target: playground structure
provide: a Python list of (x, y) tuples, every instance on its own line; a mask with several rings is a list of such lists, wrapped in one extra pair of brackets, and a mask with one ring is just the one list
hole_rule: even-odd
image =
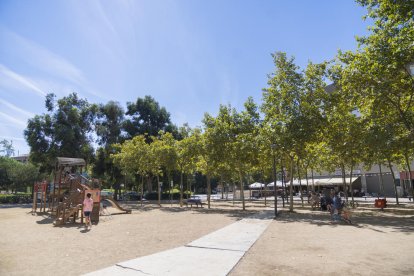
[[(40, 203), (40, 211), (45, 211), (46, 203), (48, 203), (48, 210), (54, 220), (54, 226), (63, 225), (70, 221), (75, 223), (78, 218), (83, 224), (83, 201), (87, 193), (91, 193), (94, 201), (93, 210), (91, 216), (92, 223), (99, 223), (100, 205), (101, 200), (100, 193), (100, 181), (88, 179), (83, 173), (84, 168), (86, 164), (85, 160), (78, 158), (74, 158), (58, 157), (55, 164), (54, 183), (49, 185), (49, 189), (47, 189), (47, 182), (35, 183), (34, 187), (33, 208), (34, 213), (37, 209), (37, 201), (39, 200), (38, 191), (41, 190)], [(104, 198), (108, 201), (115, 207), (126, 213), (131, 213), (131, 210), (123, 209), (117, 202), (111, 198)]]
[(54, 220), (54, 225), (62, 225), (66, 223), (71, 219), (75, 222), (77, 218), (80, 218), (83, 223), (83, 201), (87, 192), (92, 193), (94, 200), (94, 207), (91, 216), (92, 222), (99, 222), (99, 189), (100, 191), (99, 183), (93, 182), (88, 179), (82, 174), (84, 167), (86, 164), (85, 160), (78, 158), (70, 158), (58, 157), (56, 161), (55, 169), (54, 184), (50, 186), (49, 201), (49, 209)]

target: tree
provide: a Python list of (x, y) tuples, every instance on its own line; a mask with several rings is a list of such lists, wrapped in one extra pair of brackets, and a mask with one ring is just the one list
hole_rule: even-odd
[(257, 148), (258, 142), (257, 138), (259, 133), (258, 129), (259, 123), (259, 115), (256, 104), (250, 96), (244, 104), (245, 109), (239, 113), (236, 112), (232, 114), (232, 121), (230, 127), (230, 136), (231, 140), (230, 149), (230, 160), (234, 165), (238, 173), (240, 181), (240, 187), (243, 210), (245, 210), (244, 187), (243, 180), (246, 173), (252, 173), (255, 167), (258, 163), (258, 159)]
[(98, 137), (98, 144), (105, 147), (109, 147), (110, 145), (119, 143), (123, 141), (122, 132), (122, 126), (124, 122), (124, 111), (118, 102), (110, 101), (104, 105), (99, 105), (99, 111), (98, 109), (96, 124), (95, 123), (96, 134)]
[[(352, 93), (352, 97), (364, 121), (378, 129), (385, 129), (390, 125), (398, 126), (398, 140), (405, 143), (402, 147), (408, 149), (412, 149), (414, 138), (414, 79), (406, 68), (407, 64), (413, 61), (414, 51), (414, 2), (401, 0), (357, 0), (357, 2), (368, 9), (368, 17), (374, 21), (374, 25), (370, 27), (370, 35), (357, 38), (359, 45), (356, 51), (339, 52), (338, 59), (344, 66), (338, 85), (348, 93)], [(409, 156), (408, 151), (404, 155)]]
[(218, 174), (218, 173), (225, 163), (230, 164), (228, 146), (230, 135), (226, 126), (230, 121), (230, 117), (231, 107), (220, 105), (219, 114), (216, 118), (207, 113), (205, 113), (203, 121), (204, 127), (204, 131), (200, 140), (200, 157), (197, 165), (198, 171), (202, 172), (207, 177), (207, 194), (208, 208), (210, 208), (211, 184), (211, 177)]
[(97, 142), (102, 147), (97, 150), (93, 168), (93, 173), (95, 177), (103, 178), (115, 188), (115, 199), (117, 198), (119, 191), (119, 183), (122, 178), (121, 170), (113, 164), (113, 160), (109, 155), (115, 153), (116, 148), (112, 146), (125, 140), (122, 134), (122, 125), (124, 122), (124, 111), (120, 104), (110, 100), (106, 105), (99, 105), (95, 125), (96, 134), (98, 138)]
[(11, 190), (15, 192), (20, 191), (26, 191), (26, 186), (32, 186), (35, 181), (39, 179), (39, 171), (37, 167), (30, 163), (22, 163), (10, 158), (6, 157), (0, 157), (0, 189)]
[(13, 164), (12, 165), (9, 172), (9, 176), (12, 183), (11, 188), (15, 191), (26, 191), (26, 187), (28, 186), (32, 186), (35, 181), (38, 180), (39, 172), (38, 168), (34, 165), (30, 163), (23, 163), (16, 161), (11, 163)]
[(4, 139), (0, 141), (0, 154), (1, 152), (4, 156), (9, 157), (13, 155), (15, 150), (14, 150), (13, 146), (13, 142), (11, 141), (9, 142), (8, 140)]
[(78, 98), (77, 93), (73, 93), (58, 100), (56, 105), (54, 101), (55, 94), (48, 94), (46, 98), (46, 106), (48, 113), (41, 115), (37, 115), (33, 118), (29, 119), (27, 128), (24, 132), (25, 137), (31, 149), (30, 156), (30, 160), (40, 165), (41, 171), (46, 171), (51, 172), (55, 158), (59, 156), (84, 158), (87, 162), (91, 160), (93, 153), (92, 139), (90, 136), (93, 130), (93, 124), (95, 117), (97, 107), (88, 103), (87, 100)]
[[(170, 188), (170, 197), (172, 197), (171, 187), (173, 189), (173, 183), (172, 175), (173, 171), (177, 168), (177, 157), (178, 159), (176, 148), (176, 141), (171, 133), (167, 132), (160, 131), (160, 134), (156, 145), (157, 147), (155, 151), (157, 155), (156, 159), (160, 160), (160, 164), (164, 169), (166, 173), (167, 179), (167, 184)], [(171, 185), (169, 185), (169, 181), (171, 181)]]
[(287, 154), (290, 161), (290, 177), (291, 181), (290, 188), (290, 211), (293, 211), (293, 176), (294, 160), (298, 155), (300, 149), (304, 147), (303, 141), (306, 137), (307, 133), (302, 128), (304, 124), (300, 124), (301, 110), (301, 95), (303, 91), (303, 78), (294, 62), (294, 58), (287, 58), (286, 53), (278, 52), (272, 55), (275, 66), (275, 72), (268, 76), (268, 88), (263, 89), (263, 103), (261, 108), (265, 115), (264, 122), (268, 143), (276, 145), (281, 154)]
[(3, 190), (9, 190), (12, 183), (9, 174), (12, 163), (12, 159), (6, 157), (0, 156), (0, 189)]
[(193, 130), (185, 129), (185, 133), (180, 132), (183, 138), (175, 143), (177, 156), (177, 167), (180, 172), (180, 207), (183, 203), (183, 174), (185, 173), (189, 175), (195, 173), (196, 169), (196, 166), (199, 161), (200, 143), (201, 129), (197, 128)]
[[(112, 154), (111, 157), (115, 163), (119, 165), (124, 173), (125, 174), (140, 175), (142, 179), (150, 174), (151, 170), (149, 159), (150, 161), (153, 157), (151, 156), (150, 145), (146, 143), (146, 139), (144, 135), (139, 135), (130, 140), (125, 141), (122, 145), (116, 145), (120, 149), (118, 153)], [(143, 196), (143, 186), (144, 184), (142, 180), (140, 187), (140, 190), (138, 186), (136, 191), (141, 190), (141, 200)]]
[(127, 102), (127, 110), (126, 114), (127, 116), (126, 120), (124, 124), (124, 128), (127, 133), (127, 137), (130, 138), (134, 137), (136, 135), (146, 135), (148, 141), (150, 136), (157, 136), (160, 131), (168, 132), (176, 134), (177, 133), (176, 128), (171, 122), (169, 114), (164, 107), (160, 107), (158, 102), (154, 101), (156, 100), (150, 96), (145, 96), (145, 98), (138, 98), (135, 103), (131, 102)]

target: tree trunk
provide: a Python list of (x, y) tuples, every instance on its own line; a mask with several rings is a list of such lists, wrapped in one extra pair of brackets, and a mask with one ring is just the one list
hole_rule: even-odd
[(148, 176), (147, 181), (147, 190), (148, 192), (152, 192), (153, 190), (152, 184), (153, 176), (149, 175), (151, 176)]
[(184, 206), (183, 205), (183, 173), (181, 170), (180, 185), (180, 207)]
[(307, 170), (307, 166), (305, 169), (305, 175), (306, 183), (308, 198), (308, 204), (309, 202), (309, 198), (310, 200), (309, 193), (309, 184)]
[(240, 191), (242, 203), (242, 209), (245, 210), (245, 204), (244, 193), (243, 180), (243, 176), (241, 172), (242, 171), (239, 171), (240, 183)]
[(169, 189), (170, 207), (171, 206), (172, 208), (172, 199), (173, 201), (172, 194), (172, 189), (173, 187), (171, 186), (170, 179), (172, 179), (172, 178), (168, 172), (167, 177), (167, 186)]
[(387, 159), (389, 168), (390, 169), (393, 180), (395, 196), (396, 200), (396, 204), (399, 205), (399, 200), (397, 188), (396, 184), (394, 171), (392, 167), (392, 165), (390, 159)]
[(236, 191), (234, 182), (232, 183), (233, 189), (233, 207), (235, 205), (235, 201)]
[(301, 183), (300, 167), (300, 162), (298, 157), (297, 164), (297, 169), (298, 175), (299, 185), (300, 195), (302, 207), (304, 207), (303, 195), (303, 191)]
[[(381, 163), (377, 164), (379, 165), (379, 169), (380, 173), (379, 177), (380, 181), (379, 180), (380, 184), (380, 191), (382, 196), (384, 196), (384, 188), (383, 181), (382, 168)], [(378, 197), (379, 199), (379, 196)]]
[(219, 185), (221, 186), (221, 199), (224, 199), (224, 187), (223, 176), (221, 173)]
[(290, 183), (290, 193), (289, 197), (290, 197), (289, 207), (289, 211), (292, 212), (293, 212), (293, 180), (294, 164), (294, 158), (292, 155), (291, 160), (291, 174), (290, 178), (291, 176)]
[(188, 197), (188, 192), (192, 192), (190, 190), (190, 181), (188, 173), (187, 176), (186, 181), (187, 179), (186, 183), (187, 181), (187, 199)]
[(210, 176), (211, 175), (207, 174), (207, 197), (208, 205), (208, 209), (210, 209), (210, 202), (211, 186)]
[(412, 175), (411, 169), (408, 156), (407, 151), (405, 151), (404, 155), (408, 171), (408, 180), (411, 185), (411, 189), (413, 201), (414, 201), (414, 180), (411, 179), (411, 175)]
[(159, 175), (157, 175), (157, 179), (158, 193), (158, 204), (161, 208), (161, 186), (159, 180)]
[[(135, 180), (137, 185), (136, 190), (137, 194), (139, 194), (141, 190), (142, 182), (142, 175), (140, 174), (136, 174)], [(141, 175), (141, 180), (140, 178)], [(141, 185), (140, 183), (141, 181)]]
[(352, 178), (353, 172), (353, 165), (351, 165), (350, 176), (350, 185), (349, 185), (351, 190), (351, 194), (352, 202), (354, 202), (354, 198), (353, 187), (353, 182)]
[(283, 158), (281, 158), (281, 173), (282, 189), (282, 205), (284, 209), (285, 205), (286, 189), (284, 182), (285, 182), (285, 177), (283, 163)]
[(313, 168), (311, 168), (311, 172), (312, 184), (312, 189), (315, 193), (314, 179), (314, 173)]
[(144, 185), (144, 177), (142, 174), (141, 179), (141, 196), (140, 201), (141, 207), (143, 206), (143, 202), (144, 188), (143, 189)]
[(343, 185), (343, 187), (345, 195), (347, 194), (347, 186), (346, 181), (345, 166), (344, 164), (341, 164), (341, 170)]

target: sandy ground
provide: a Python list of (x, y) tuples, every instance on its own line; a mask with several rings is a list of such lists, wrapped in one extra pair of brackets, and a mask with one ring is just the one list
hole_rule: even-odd
[[(78, 275), (113, 265), (118, 262), (127, 260), (184, 245), (198, 238), (263, 209), (263, 205), (258, 203), (247, 203), (247, 211), (241, 211), (240, 205), (234, 206), (230, 203), (214, 202), (211, 209), (203, 208), (180, 208), (175, 205), (166, 204), (161, 209), (153, 204), (146, 204), (143, 208), (136, 204), (128, 204), (133, 210), (132, 214), (113, 214), (111, 218), (102, 216), (99, 223), (88, 232), (79, 224), (69, 224), (63, 227), (53, 227), (47, 214), (31, 215), (31, 206), (0, 206), (0, 275)], [(232, 271), (230, 275), (353, 275), (414, 275), (414, 207), (411, 203), (412, 208), (404, 208), (399, 211), (358, 210), (353, 217), (354, 225), (338, 224), (331, 223), (328, 213), (312, 211), (308, 208), (296, 208), (294, 214), (283, 210), (281, 215), (274, 221)], [(117, 209), (107, 208), (112, 213), (116, 213)]]
[(261, 237), (252, 247), (229, 275), (237, 275), (414, 275), (414, 211), (409, 215), (381, 214), (376, 210), (372, 212), (363, 212), (356, 214), (353, 219), (354, 225), (348, 225), (344, 223), (334, 224), (327, 220), (326, 213), (318, 212), (308, 212), (284, 213), (274, 222), (269, 227)]

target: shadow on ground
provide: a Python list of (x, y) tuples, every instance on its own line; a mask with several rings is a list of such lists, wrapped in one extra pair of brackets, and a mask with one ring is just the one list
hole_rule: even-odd
[(339, 222), (332, 222), (330, 214), (326, 212), (296, 212), (282, 211), (276, 220), (285, 223), (299, 222), (298, 221), (321, 226), (327, 226), (334, 227), (343, 226), (361, 228), (368, 228), (377, 232), (403, 232), (409, 234), (414, 233), (414, 214), (402, 216), (396, 215), (392, 216), (379, 213), (376, 211), (371, 212), (367, 211), (354, 214), (352, 218), (352, 224), (350, 225), (343, 221)]

